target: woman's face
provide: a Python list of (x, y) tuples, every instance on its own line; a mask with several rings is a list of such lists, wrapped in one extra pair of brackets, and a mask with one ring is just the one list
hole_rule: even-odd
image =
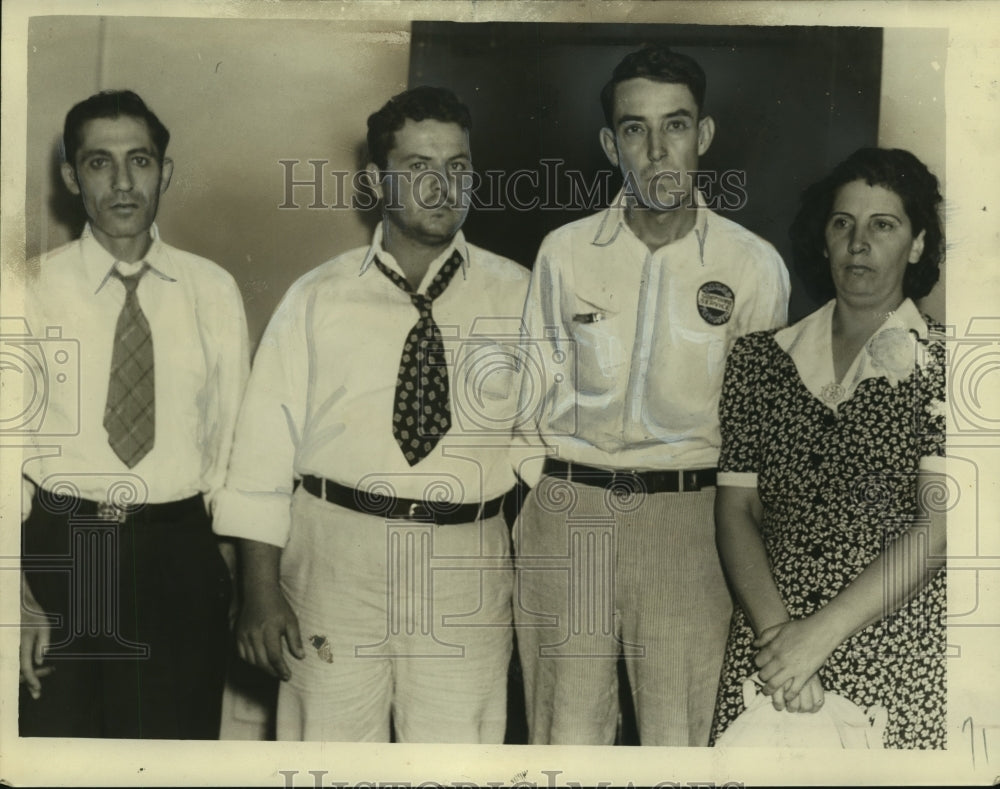
[(838, 300), (853, 306), (883, 312), (893, 311), (903, 301), (903, 277), (907, 266), (919, 260), (924, 248), (924, 231), (913, 237), (911, 224), (899, 196), (885, 187), (870, 185), (860, 179), (845, 184), (835, 193), (832, 209), (825, 228), (826, 255), (829, 260)]

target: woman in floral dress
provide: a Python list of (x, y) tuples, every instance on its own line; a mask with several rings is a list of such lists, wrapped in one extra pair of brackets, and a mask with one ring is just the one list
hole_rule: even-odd
[(922, 317), (912, 300), (927, 295), (938, 278), (943, 249), (937, 179), (909, 151), (862, 148), (807, 191), (792, 230), (795, 260), (805, 280), (832, 299), (816, 312), (786, 329), (749, 335), (738, 341), (729, 356), (720, 409), (723, 441), (716, 508), (717, 544), (738, 605), (733, 615), (713, 726), (713, 742), (743, 710), (742, 683), (755, 674), (777, 709), (802, 714), (820, 709), (825, 692), (836, 692), (863, 708), (881, 704), (888, 712), (885, 746), (904, 748), (942, 748), (945, 744), (945, 519), (940, 503), (945, 427), (944, 353), (939, 328)]

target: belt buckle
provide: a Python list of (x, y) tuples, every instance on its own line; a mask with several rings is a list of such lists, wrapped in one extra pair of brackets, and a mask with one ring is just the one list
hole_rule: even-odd
[(128, 513), (123, 509), (110, 502), (101, 502), (97, 504), (96, 514), (97, 518), (103, 521), (115, 522), (122, 525), (125, 521)]
[(611, 473), (610, 487), (618, 488), (621, 484), (627, 491), (639, 492), (645, 489), (636, 469), (613, 469)]
[(427, 508), (423, 502), (419, 501), (412, 501), (409, 506), (405, 518), (408, 520), (419, 522), (433, 522), (433, 513)]

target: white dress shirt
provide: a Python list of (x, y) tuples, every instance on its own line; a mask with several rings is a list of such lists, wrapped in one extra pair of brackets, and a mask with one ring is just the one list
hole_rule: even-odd
[(292, 285), (274, 314), (259, 345), (238, 426), (230, 471), (214, 524), (217, 533), (251, 539), (283, 547), (288, 539), (293, 479), (309, 474), (329, 479), (343, 485), (404, 498), (469, 503), (499, 497), (515, 484), (511, 437), (518, 395), (517, 351), (528, 272), (518, 264), (467, 243), (459, 232), (449, 249), (431, 263), (418, 292), (423, 293), (453, 251), (458, 250), (464, 261), (443, 293), (433, 302), (432, 313), (443, 337), (449, 377), (452, 427), (428, 456), (411, 468), (393, 437), (392, 420), (397, 374), (404, 341), (420, 315), (409, 297), (374, 265), (374, 258), (401, 274), (399, 264), (383, 249), (380, 224), (369, 247), (353, 249), (315, 268)]
[[(788, 272), (774, 247), (748, 230), (706, 208), (701, 194), (694, 228), (680, 239), (651, 252), (626, 223), (622, 194), (607, 210), (556, 229), (545, 238), (538, 253), (525, 310), (526, 331), (546, 375), (540, 397), (522, 396), (522, 412), (535, 414), (532, 422), (521, 429), (529, 441), (537, 436), (562, 459), (605, 468), (638, 469), (692, 469), (714, 467), (721, 446), (717, 410), (726, 354), (737, 336), (786, 323), (789, 292)], [(541, 472), (539, 462), (525, 477), (530, 482)]]
[(215, 263), (162, 243), (155, 226), (151, 230), (152, 244), (144, 260), (150, 266), (137, 286), (137, 297), (153, 336), (155, 380), (155, 441), (152, 450), (130, 470), (111, 449), (103, 424), (116, 326), (125, 298), (124, 285), (111, 274), (115, 266), (126, 276), (142, 265), (118, 262), (99, 244), (88, 226), (80, 238), (44, 256), (37, 279), (28, 285), (26, 311), (29, 325), (46, 365), (48, 399), (38, 416), (31, 454), (24, 471), (34, 484), (101, 502), (111, 499), (124, 503), (164, 503), (202, 493), (209, 504), (224, 482), (234, 426), (249, 368), (247, 327), (241, 294), (232, 276)]

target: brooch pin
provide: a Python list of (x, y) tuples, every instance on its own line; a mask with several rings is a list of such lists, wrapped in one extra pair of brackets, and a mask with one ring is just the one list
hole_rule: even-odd
[(845, 391), (844, 387), (837, 383), (830, 383), (823, 387), (821, 391), (821, 396), (824, 401), (828, 403), (837, 402), (844, 397)]

